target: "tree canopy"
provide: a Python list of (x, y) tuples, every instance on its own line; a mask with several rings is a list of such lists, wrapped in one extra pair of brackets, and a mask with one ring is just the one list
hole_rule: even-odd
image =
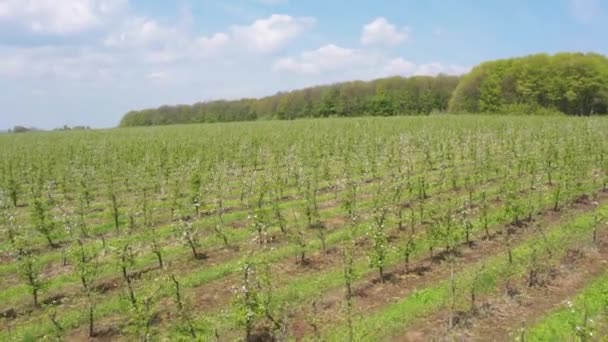
[(245, 99), (230, 101), (224, 100), (198, 103), (191, 105), (163, 106), (159, 108), (128, 112), (122, 119), (120, 126), (141, 126), (192, 123), (240, 121), (263, 119), (293, 119), (311, 117), (341, 117), (370, 115), (375, 116), (386, 116), (416, 114), (427, 114), (433, 111), (446, 111), (451, 94), (458, 84), (459, 77), (440, 75), (436, 77), (420, 76), (407, 78), (395, 77), (380, 79), (368, 82), (357, 81), (321, 86), (286, 92), (258, 99)]
[(542, 108), (550, 109), (571, 115), (605, 114), (608, 109), (608, 59), (600, 54), (560, 53), (555, 55), (539, 54), (518, 58), (505, 59), (483, 63), (475, 68), (467, 75), (462, 78), (451, 99), (449, 108), (450, 112), (485, 112), (489, 113), (508, 112), (530, 113)]

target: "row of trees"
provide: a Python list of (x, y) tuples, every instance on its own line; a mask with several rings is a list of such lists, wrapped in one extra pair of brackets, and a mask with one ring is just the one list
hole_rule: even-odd
[(409, 114), (428, 114), (434, 111), (445, 111), (452, 92), (458, 84), (459, 77), (440, 75), (436, 77), (413, 77), (409, 78), (395, 77), (375, 80), (370, 82), (357, 81), (310, 88), (282, 93), (259, 99), (244, 99), (233, 101), (214, 101), (189, 105), (165, 106), (155, 109), (128, 112), (122, 119), (120, 126), (142, 126), (187, 123), (242, 121), (261, 119), (293, 119), (311, 117), (340, 117), (369, 115), (386, 116)]
[(244, 99), (233, 101), (221, 101), (204, 102), (191, 105), (163, 106), (159, 108), (128, 112), (123, 118), (119, 126), (141, 126), (212, 122), (243, 121), (262, 119), (291, 119), (315, 117), (382, 116), (424, 114), (436, 112), (511, 113), (529, 114), (536, 113), (565, 113), (571, 115), (583, 115), (604, 114), (608, 112), (608, 60), (603, 54), (561, 53), (555, 55), (541, 54), (482, 63), (464, 77), (440, 75), (436, 77), (419, 76), (410, 78), (396, 77), (375, 80), (370, 82), (357, 81), (314, 87), (282, 93), (259, 99)]

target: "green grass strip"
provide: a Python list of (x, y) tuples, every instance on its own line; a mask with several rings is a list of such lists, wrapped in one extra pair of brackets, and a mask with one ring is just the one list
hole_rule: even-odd
[[(543, 318), (535, 325), (528, 330), (524, 332), (526, 341), (576, 341), (593, 340), (600, 337), (601, 332), (597, 331), (598, 324), (603, 324), (604, 333), (608, 333), (608, 289), (608, 270), (605, 273), (595, 279), (572, 300), (565, 303), (563, 307), (549, 314)], [(589, 317), (585, 323), (585, 316)]]

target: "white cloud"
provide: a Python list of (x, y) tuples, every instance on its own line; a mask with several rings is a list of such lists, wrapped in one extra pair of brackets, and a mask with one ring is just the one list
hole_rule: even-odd
[(115, 59), (110, 55), (85, 49), (80, 49), (76, 51), (65, 51), (59, 48), (46, 47), (44, 48), (20, 48), (0, 49), (0, 56), (10, 56), (6, 62), (0, 63), (0, 75), (13, 78), (34, 78), (36, 79), (45, 78), (74, 81), (99, 80), (107, 80), (111, 78), (111, 66), (114, 65)]
[(288, 3), (290, 1), (288, 0), (257, 0), (257, 2), (258, 2), (265, 5), (284, 5)]
[(127, 0), (0, 0), (0, 22), (6, 22), (19, 25), (34, 33), (63, 35), (83, 32), (100, 26), (123, 9), (127, 5)]
[(409, 61), (402, 58), (397, 58), (390, 61), (384, 68), (384, 72), (388, 75), (411, 75), (416, 71), (417, 67), (414, 63)]
[(461, 66), (459, 65), (446, 65), (437, 62), (433, 62), (419, 65), (417, 69), (414, 73), (414, 75), (418, 75), (435, 76), (439, 74), (456, 75), (460, 75), (466, 73), (470, 70), (470, 67)]
[(163, 25), (152, 19), (143, 17), (136, 17), (130, 19), (124, 23), (123, 27), (118, 31), (111, 34), (104, 40), (104, 44), (109, 47), (144, 47), (154, 45), (165, 45), (171, 43), (175, 43), (183, 38), (183, 34), (176, 28)]
[(3, 58), (0, 64), (0, 75), (7, 76), (16, 76), (22, 73), (25, 69), (27, 65), (27, 60), (21, 56), (10, 55)]
[(349, 67), (359, 63), (365, 62), (368, 58), (361, 51), (340, 47), (333, 44), (328, 44), (316, 50), (303, 52), (298, 58), (293, 57), (283, 58), (277, 61), (274, 66), (274, 71), (286, 71), (300, 73), (316, 73)]
[(257, 20), (249, 26), (233, 26), (231, 29), (231, 34), (239, 43), (249, 47), (260, 53), (271, 53), (281, 48), (308, 29), (312, 27), (317, 21), (313, 18), (307, 17), (295, 18), (289, 15), (277, 14), (273, 14), (269, 18)]
[(409, 28), (398, 28), (389, 22), (386, 18), (381, 17), (364, 26), (361, 38), (361, 43), (366, 46), (376, 45), (387, 46), (396, 46), (406, 41), (409, 36)]
[(397, 75), (404, 76), (435, 76), (439, 74), (460, 75), (468, 72), (471, 68), (458, 65), (445, 65), (439, 62), (435, 62), (420, 64), (419, 65), (402, 58), (396, 58), (389, 61), (384, 68), (384, 76), (391, 76)]
[(227, 47), (230, 42), (230, 36), (225, 33), (216, 33), (209, 37), (205, 37), (205, 36), (198, 38), (197, 43), (198, 47), (203, 55), (208, 56), (213, 56), (218, 54)]
[(275, 15), (266, 18), (257, 20), (250, 25), (244, 26), (232, 26), (224, 32), (219, 32), (206, 36), (199, 36), (190, 31), (188, 25), (169, 25), (161, 23), (151, 18), (141, 17), (130, 18), (117, 30), (110, 34), (104, 41), (104, 45), (109, 48), (118, 48), (135, 52), (141, 54), (144, 61), (151, 63), (173, 63), (185, 59), (209, 58), (227, 55), (241, 55), (246, 51), (258, 54), (265, 54), (274, 52), (286, 45), (315, 23), (313, 18), (296, 18), (286, 15)]
[(337, 71), (342, 74), (355, 77), (374, 78), (399, 75), (406, 76), (428, 75), (432, 76), (440, 74), (458, 75), (468, 72), (471, 68), (451, 64), (447, 65), (437, 62), (418, 64), (400, 57), (391, 59), (386, 53), (367, 50), (349, 49), (332, 44), (328, 44), (315, 50), (302, 52), (299, 56), (282, 58), (276, 61), (273, 67), (274, 71), (298, 74), (305, 74), (320, 75)]
[(170, 79), (170, 75), (168, 72), (164, 71), (154, 71), (156, 72), (152, 72), (147, 75), (146, 76), (147, 79), (154, 82), (159, 83), (165, 82), (169, 80)]

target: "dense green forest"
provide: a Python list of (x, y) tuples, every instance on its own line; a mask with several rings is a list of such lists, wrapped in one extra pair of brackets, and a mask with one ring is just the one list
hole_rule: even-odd
[(561, 53), (554, 55), (541, 54), (482, 63), (463, 77), (440, 75), (435, 77), (421, 76), (407, 78), (395, 77), (380, 79), (368, 82), (356, 81), (314, 87), (282, 93), (258, 99), (224, 100), (198, 103), (193, 105), (163, 106), (159, 108), (128, 112), (122, 119), (120, 126), (140, 126), (213, 122), (240, 121), (263, 119), (292, 119), (310, 117), (385, 116), (428, 114), (432, 112), (507, 113), (531, 114), (536, 113), (563, 113), (573, 115), (605, 114), (608, 110), (608, 59), (600, 54)]
[(525, 57), (486, 62), (476, 67), (467, 75), (462, 78), (451, 99), (449, 108), (450, 112), (482, 112), (486, 113), (507, 112), (532, 113), (542, 109), (549, 109), (572, 115), (606, 114), (608, 107), (608, 59), (600, 54), (561, 53), (556, 55), (538, 54)]

